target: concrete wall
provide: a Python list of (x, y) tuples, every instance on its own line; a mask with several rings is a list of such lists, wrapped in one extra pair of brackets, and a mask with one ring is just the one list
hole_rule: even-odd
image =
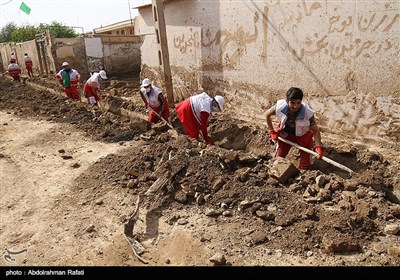
[[(81, 74), (82, 78), (86, 79), (90, 76), (90, 72), (99, 71), (104, 68), (110, 75), (129, 72), (140, 72), (141, 59), (140, 54), (141, 38), (138, 36), (112, 36), (103, 35), (96, 37), (60, 38), (53, 39), (49, 36), (44, 38), (44, 52), (46, 56), (48, 74), (52, 75), (58, 72), (61, 68), (62, 63), (66, 61)], [(9, 64), (10, 56), (11, 51), (15, 51), (19, 64), (24, 70), (23, 55), (26, 51), (32, 58), (34, 67), (34, 74), (39, 74), (39, 56), (35, 40), (14, 44), (12, 43), (0, 44), (1, 65), (0, 70), (6, 71)], [(43, 71), (47, 68), (43, 67)]]
[(54, 41), (53, 51), (55, 55), (54, 56), (54, 61), (57, 73), (62, 67), (61, 66), (64, 61), (68, 62), (71, 68), (76, 69), (81, 75), (85, 79), (89, 77), (90, 75), (88, 68), (86, 57), (85, 43), (84, 38), (80, 37), (76, 38), (55, 38)]
[[(189, 1), (177, 0), (164, 3), (164, 10), (167, 27), (168, 43), (175, 95), (177, 100), (206, 89), (212, 94), (222, 94), (227, 97), (226, 108), (235, 110), (237, 115), (247, 120), (264, 123), (262, 112), (280, 98), (284, 98), (286, 90), (292, 86), (301, 87), (305, 93), (305, 99), (317, 112), (316, 116), (323, 129), (373, 137), (387, 136), (400, 137), (400, 1), (394, 1), (238, 1)], [(138, 8), (141, 18), (135, 30), (143, 35), (142, 56), (142, 70), (147, 74), (156, 76), (159, 68), (151, 7)]]
[(104, 55), (104, 62), (105, 68), (108, 72), (113, 73), (135, 72), (139, 73), (140, 71), (141, 60), (140, 55), (141, 38), (138, 36), (102, 36), (101, 39), (103, 47)]
[(17, 57), (17, 62), (20, 66), (23, 74), (27, 74), (23, 58), (26, 52), (31, 58), (33, 62), (33, 72), (37, 74), (39, 71), (39, 62), (37, 53), (36, 44), (34, 40), (33, 40), (22, 43), (9, 43), (1, 44), (0, 49), (1, 63), (0, 67), (1, 71), (7, 71), (10, 60), (10, 55), (13, 50)]

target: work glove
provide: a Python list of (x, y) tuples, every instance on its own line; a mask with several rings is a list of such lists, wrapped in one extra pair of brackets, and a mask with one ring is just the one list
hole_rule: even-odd
[(319, 154), (319, 158), (320, 160), (323, 156), (323, 150), (321, 146), (315, 146), (315, 151)]
[(272, 130), (271, 129), (269, 133), (271, 138), (271, 139), (275, 141), (276, 140), (277, 140), (279, 135), (279, 131)]

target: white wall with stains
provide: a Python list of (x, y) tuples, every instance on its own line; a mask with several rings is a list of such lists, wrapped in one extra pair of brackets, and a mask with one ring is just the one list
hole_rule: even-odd
[[(305, 93), (305, 98), (316, 110), (321, 126), (325, 129), (377, 136), (400, 137), (400, 1), (307, 1), (303, 0), (293, 1), (208, 1), (204, 0), (192, 1), (175, 0), (164, 3), (164, 10), (167, 27), (169, 53), (173, 76), (174, 91), (179, 99), (205, 89), (212, 94), (224, 94), (228, 100), (227, 108), (236, 110), (242, 118), (263, 122), (262, 112), (279, 98), (283, 98), (287, 89), (292, 86), (301, 87)], [(150, 71), (156, 72), (159, 68), (157, 56), (157, 43), (154, 33), (151, 6), (138, 10), (142, 19), (139, 29), (151, 34), (143, 34), (142, 63)]]

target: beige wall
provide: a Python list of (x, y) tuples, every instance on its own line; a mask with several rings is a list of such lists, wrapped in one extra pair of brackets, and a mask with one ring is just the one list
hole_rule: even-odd
[(35, 41), (31, 40), (23, 43), (5, 43), (0, 45), (0, 51), (2, 66), (1, 65), (2, 71), (7, 71), (8, 66), (10, 62), (10, 55), (13, 50), (17, 57), (17, 62), (21, 68), (23, 73), (27, 74), (23, 58), (26, 52), (31, 58), (33, 62), (33, 72), (37, 74), (39, 71), (39, 63), (36, 46)]
[(141, 60), (140, 59), (140, 50), (141, 40), (139, 36), (101, 36), (104, 52), (104, 61), (105, 69), (109, 72), (121, 73), (126, 72), (131, 72), (133, 71), (139, 73), (140, 69)]
[[(50, 37), (45, 38), (45, 51), (47, 59), (47, 69), (50, 75), (55, 75), (61, 68), (62, 63), (66, 61), (75, 69), (80, 73), (83, 79), (90, 77), (90, 72), (99, 71), (104, 68), (109, 75), (130, 72), (140, 73), (141, 58), (140, 54), (141, 38), (138, 36), (116, 36), (100, 35), (95, 37), (61, 38), (56, 38), (52, 40)], [(3, 67), (2, 71), (6, 71), (9, 64), (11, 50), (15, 50), (17, 55), (18, 62), (23, 66), (23, 55), (26, 51), (33, 59), (34, 69), (34, 74), (39, 74), (39, 60), (34, 39), (31, 41), (15, 44), (9, 43), (0, 45), (1, 62)]]
[(71, 68), (75, 69), (80, 73), (83, 78), (86, 78), (90, 76), (88, 69), (86, 58), (86, 53), (84, 40), (81, 36), (77, 38), (55, 38), (54, 41), (55, 63), (56, 71), (57, 72), (62, 68), (61, 66), (64, 61), (68, 62), (70, 64)]
[[(400, 1), (229, 1), (186, 1), (178, 0), (164, 3), (171, 66), (173, 71), (174, 91), (179, 99), (204, 89), (212, 94), (219, 93), (227, 96), (227, 107), (234, 110), (243, 118), (263, 123), (262, 112), (279, 98), (283, 98), (287, 88), (297, 86), (305, 90), (305, 99), (317, 112), (317, 118), (324, 129), (374, 137), (400, 135)], [(143, 17), (135, 29), (143, 35), (142, 66), (147, 73), (158, 72), (157, 46), (152, 20), (151, 7), (139, 8), (139, 15)]]

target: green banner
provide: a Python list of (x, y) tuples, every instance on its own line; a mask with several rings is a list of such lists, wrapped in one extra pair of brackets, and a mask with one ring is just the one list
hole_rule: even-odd
[(20, 10), (21, 10), (27, 14), (29, 15), (31, 11), (31, 7), (30, 9), (23, 1), (20, 6)]

